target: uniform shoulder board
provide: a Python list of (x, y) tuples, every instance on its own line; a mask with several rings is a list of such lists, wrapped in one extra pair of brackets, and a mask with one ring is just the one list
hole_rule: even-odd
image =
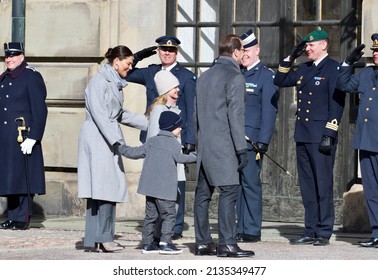
[(272, 72), (273, 73), (275, 73), (274, 70), (266, 66), (264, 66), (264, 68)]
[(36, 68), (32, 67), (28, 65), (26, 68), (34, 71), (35, 72), (37, 72)]

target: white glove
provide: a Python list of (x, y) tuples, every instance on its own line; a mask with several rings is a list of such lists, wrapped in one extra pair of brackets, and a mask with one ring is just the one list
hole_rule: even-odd
[(35, 145), (36, 141), (36, 140), (28, 138), (25, 141), (20, 144), (21, 150), (23, 153), (24, 154), (31, 154), (33, 146)]

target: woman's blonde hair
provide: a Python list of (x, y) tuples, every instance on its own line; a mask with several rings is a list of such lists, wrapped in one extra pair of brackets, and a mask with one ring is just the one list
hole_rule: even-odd
[(155, 106), (159, 104), (164, 105), (166, 104), (168, 100), (167, 95), (168, 94), (165, 94), (161, 95), (155, 98), (152, 104), (148, 107), (146, 113), (146, 115), (149, 119), (149, 117), (151, 113), (151, 112)]

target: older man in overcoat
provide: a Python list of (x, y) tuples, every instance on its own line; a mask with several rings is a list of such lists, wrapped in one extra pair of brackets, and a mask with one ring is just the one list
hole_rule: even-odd
[[(235, 206), (240, 185), (240, 172), (247, 163), (247, 146), (244, 133), (244, 105), (245, 82), (240, 70), (240, 62), (244, 52), (240, 38), (233, 34), (225, 36), (220, 42), (219, 47), (220, 57), (211, 68), (203, 73), (198, 80), (196, 89), (197, 95), (195, 101), (195, 120), (197, 135), (198, 156), (197, 161), (197, 185), (194, 204), (196, 249), (195, 255), (216, 255), (220, 257), (240, 257), (253, 256), (254, 252), (241, 250), (237, 245), (234, 237), (235, 219)], [(213, 241), (211, 235), (208, 215), (210, 202), (216, 186), (219, 190), (218, 219), (218, 228), (219, 242), (217, 248)]]

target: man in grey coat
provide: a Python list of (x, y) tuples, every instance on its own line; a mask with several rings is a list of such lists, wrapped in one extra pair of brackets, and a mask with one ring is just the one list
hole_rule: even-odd
[[(231, 34), (224, 37), (219, 44), (219, 52), (220, 56), (213, 66), (201, 75), (196, 85), (195, 114), (198, 153), (197, 158), (197, 185), (194, 204), (195, 232), (196, 244), (195, 255), (216, 255), (220, 257), (244, 257), (253, 256), (255, 252), (242, 250), (238, 247), (234, 237), (235, 219), (235, 206), (240, 185), (240, 172), (247, 164), (247, 146), (244, 133), (245, 81), (240, 69), (240, 64), (244, 51), (241, 40), (238, 36)], [(219, 190), (218, 219), (218, 229), (219, 241), (217, 247), (213, 242), (211, 235), (208, 215), (211, 198), (216, 186)]]

